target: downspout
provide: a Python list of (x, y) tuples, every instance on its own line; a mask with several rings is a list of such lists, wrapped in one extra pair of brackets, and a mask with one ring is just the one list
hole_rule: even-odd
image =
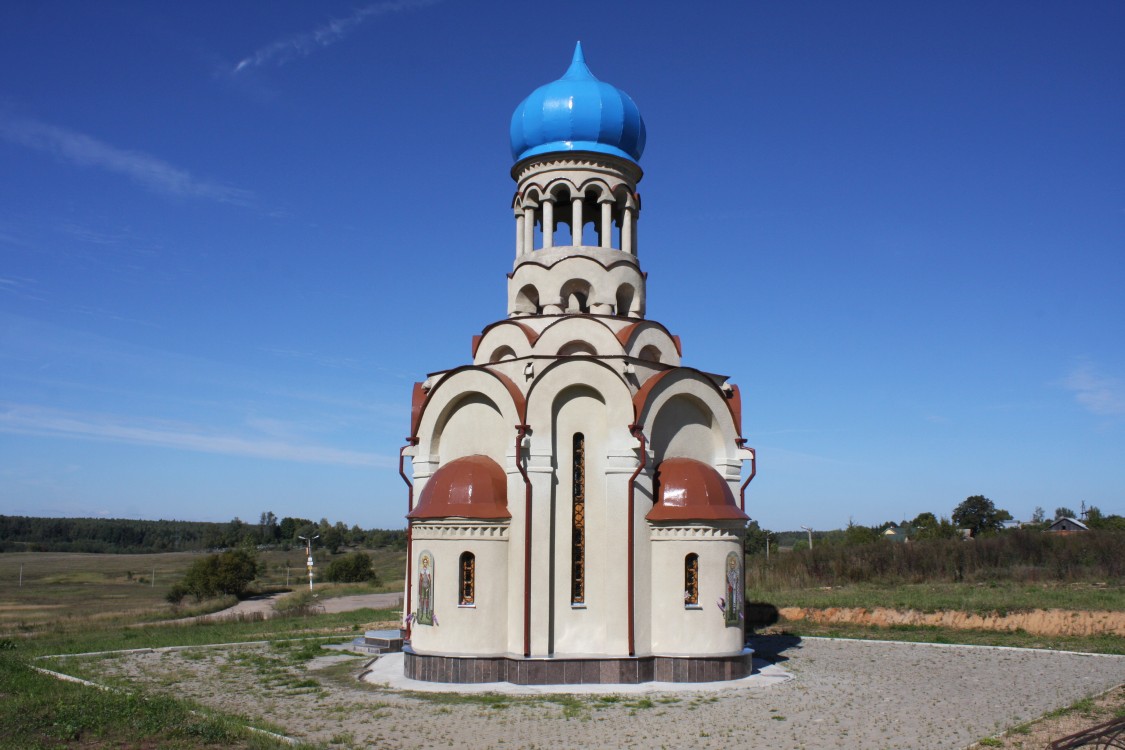
[(744, 445), (745, 439), (739, 438), (736, 442), (739, 448), (750, 451), (751, 470), (749, 475), (740, 488), (740, 509), (745, 513), (745, 493), (748, 486), (754, 478), (756, 474), (756, 450), (752, 448), (748, 448)]
[(529, 430), (529, 426), (525, 424), (516, 425), (517, 433), (515, 444), (516, 456), (516, 464), (525, 484), (524, 578), (523, 597), (524, 601), (523, 622), (523, 629), (524, 657), (528, 658), (531, 654), (530, 638), (531, 634), (531, 546), (532, 524), (532, 487), (524, 464), (521, 460), (523, 440)]
[(635, 480), (646, 466), (647, 458), (647, 451), (646, 440), (640, 425), (632, 424), (628, 428), (632, 436), (638, 439), (640, 443), (640, 462), (637, 468), (630, 477), (628, 485), (628, 538), (627, 545), (628, 549), (627, 570), (627, 605), (628, 648), (630, 657), (635, 657), (635, 601), (634, 590), (635, 522), (634, 516), (635, 502)]
[[(406, 541), (407, 563), (406, 589), (404, 598), (405, 606), (406, 625), (404, 639), (410, 640), (412, 625), (410, 617), (411, 609), (412, 573), (412, 520), (407, 517)], [(408, 514), (413, 510), (413, 485), (404, 472), (405, 449), (418, 445), (419, 440), (415, 437), (407, 437), (407, 444), (400, 449), (398, 471), (408, 488)]]

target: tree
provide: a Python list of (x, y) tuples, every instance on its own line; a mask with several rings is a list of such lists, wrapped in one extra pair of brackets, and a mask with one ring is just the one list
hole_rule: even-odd
[(277, 516), (271, 511), (261, 513), (258, 525), (259, 542), (263, 544), (271, 544), (279, 538), (280, 529)]
[(1065, 506), (1057, 507), (1054, 514), (1054, 520), (1057, 520), (1061, 518), (1077, 518), (1077, 515), (1074, 510)]
[(957, 526), (945, 517), (943, 517), (933, 523), (914, 527), (914, 533), (913, 538), (917, 540), (940, 539), (956, 538), (961, 536)]
[(999, 531), (1002, 526), (1002, 521), (1012, 517), (1006, 511), (998, 510), (991, 500), (981, 495), (975, 495), (967, 498), (954, 509), (952, 516), (953, 522), (962, 528), (970, 528), (971, 535), (975, 537), (983, 533), (987, 534)]
[(767, 538), (770, 533), (768, 530), (762, 529), (757, 521), (751, 521), (747, 527), (744, 539), (744, 552), (747, 554), (757, 554), (765, 552)]
[(221, 594), (242, 597), (257, 574), (257, 564), (252, 555), (244, 549), (234, 549), (218, 554), (209, 555), (193, 562), (182, 580), (174, 586), (168, 597), (170, 601), (178, 602), (186, 595), (191, 595), (197, 600), (213, 597)]
[(377, 583), (377, 577), (373, 568), (371, 559), (366, 553), (355, 551), (331, 562), (326, 570), (325, 580), (335, 582), (360, 582), (371, 581)]
[(872, 543), (880, 540), (881, 537), (880, 528), (887, 528), (891, 524), (887, 524), (882, 527), (869, 527), (855, 524), (853, 520), (849, 519), (848, 525), (845, 530), (844, 535), (844, 544), (848, 546), (855, 546)]
[(933, 513), (927, 511), (919, 514), (914, 518), (910, 525), (916, 529), (935, 526), (938, 524), (938, 520)]
[(1040, 506), (1036, 506), (1031, 519), (1032, 523), (1038, 524), (1042, 524), (1045, 519), (1045, 510)]

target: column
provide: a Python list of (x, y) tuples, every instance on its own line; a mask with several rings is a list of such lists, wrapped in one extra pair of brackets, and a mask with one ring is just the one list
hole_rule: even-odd
[(535, 211), (534, 206), (529, 206), (524, 208), (523, 229), (523, 250), (524, 254), (530, 254), (534, 249), (534, 233)]
[(524, 213), (520, 210), (514, 210), (516, 222), (516, 254), (517, 258), (521, 257), (525, 252), (524, 241)]
[(544, 198), (542, 205), (542, 233), (543, 241), (542, 245), (543, 249), (548, 249), (553, 247), (554, 220), (554, 198)]
[(621, 250), (634, 254), (633, 236), (634, 226), (634, 211), (632, 207), (626, 206), (623, 210), (621, 232)]
[(572, 243), (575, 247), (582, 245), (583, 212), (583, 196), (578, 195), (573, 198), (572, 205), (572, 220), (571, 225)]
[(600, 247), (608, 249), (612, 248), (612, 211), (613, 203), (612, 199), (606, 200), (602, 199), (601, 204), (600, 241)]

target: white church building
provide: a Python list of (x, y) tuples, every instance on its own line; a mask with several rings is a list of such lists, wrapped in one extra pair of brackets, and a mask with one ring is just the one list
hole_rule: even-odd
[(472, 338), (472, 363), (433, 373), (414, 387), (410, 438), (401, 452), (412, 464), (404, 609), (406, 677), (456, 683), (505, 681), (521, 684), (689, 682), (737, 679), (751, 673), (751, 651), (745, 647), (742, 543), (746, 525), (742, 463), (755, 459), (742, 436), (740, 390), (725, 377), (682, 365), (680, 339), (646, 316), (646, 275), (640, 267), (638, 233), (645, 125), (631, 97), (591, 75), (579, 45), (563, 78), (536, 89), (516, 108), (511, 125), (515, 260), (507, 279), (507, 315)]

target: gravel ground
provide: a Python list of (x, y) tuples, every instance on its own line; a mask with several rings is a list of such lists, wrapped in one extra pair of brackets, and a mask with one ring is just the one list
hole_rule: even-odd
[[(292, 665), (283, 651), (262, 647), (133, 654), (87, 662), (86, 666), (105, 675), (137, 680), (214, 707), (275, 723), (294, 736), (344, 747), (407, 748), (750, 748), (861, 750), (958, 750), (982, 738), (1125, 682), (1125, 657), (998, 648), (794, 638), (780, 644), (778, 665), (794, 677), (789, 681), (711, 692), (651, 693), (642, 695), (492, 696), (485, 703), (480, 696), (420, 695), (358, 683), (353, 677), (367, 660), (333, 656)], [(760, 653), (778, 645), (778, 641), (759, 643)]]

